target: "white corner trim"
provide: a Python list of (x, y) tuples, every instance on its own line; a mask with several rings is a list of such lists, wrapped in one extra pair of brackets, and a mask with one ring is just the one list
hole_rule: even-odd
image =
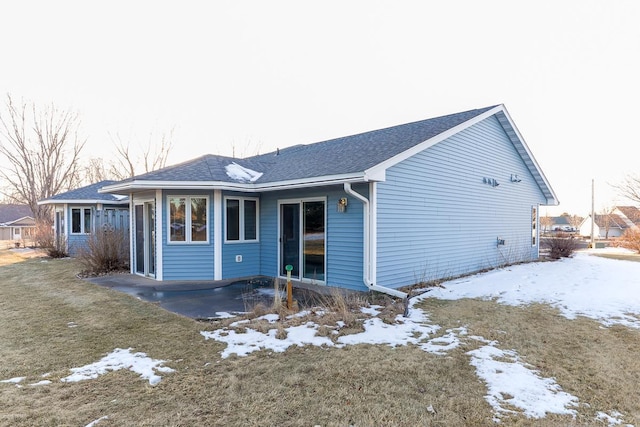
[(155, 221), (155, 258), (155, 279), (159, 281), (163, 281), (163, 236), (166, 230), (163, 226), (163, 215), (164, 213), (163, 206), (162, 189), (157, 189), (155, 195), (155, 200), (154, 207), (155, 211), (154, 215)]
[(133, 193), (129, 194), (131, 203), (129, 205), (129, 231), (130, 261), (129, 259), (130, 267), (130, 273), (135, 275), (135, 262), (134, 262), (136, 254), (135, 253), (135, 233), (134, 229), (135, 223), (135, 207), (133, 197)]
[(218, 189), (219, 190), (214, 190), (213, 199), (213, 215), (214, 219), (213, 223), (214, 243), (214, 280), (222, 280), (222, 264), (223, 236), (223, 223), (222, 218), (223, 214), (222, 201), (222, 191)]

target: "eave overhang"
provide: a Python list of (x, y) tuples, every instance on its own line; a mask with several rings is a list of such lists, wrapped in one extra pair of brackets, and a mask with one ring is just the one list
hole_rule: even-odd
[(38, 205), (43, 205), (66, 204), (96, 204), (119, 205), (128, 205), (129, 201), (128, 198), (124, 200), (117, 200), (113, 201), (101, 199), (50, 199), (42, 200), (37, 202)]
[(216, 181), (156, 181), (134, 180), (115, 184), (104, 187), (98, 193), (113, 193), (117, 194), (128, 193), (132, 193), (160, 189), (167, 190), (210, 190), (215, 189), (220, 190), (250, 192), (267, 192), (288, 189), (315, 187), (342, 184), (346, 182), (352, 183), (363, 182), (374, 180), (378, 180), (381, 176), (374, 176), (359, 171), (358, 173), (328, 176), (263, 183), (239, 183)]

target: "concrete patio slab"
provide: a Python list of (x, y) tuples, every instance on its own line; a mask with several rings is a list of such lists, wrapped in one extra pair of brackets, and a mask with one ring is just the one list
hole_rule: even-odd
[[(113, 274), (113, 275), (85, 278), (88, 282), (129, 294), (142, 300), (154, 303), (167, 310), (193, 319), (211, 319), (227, 317), (251, 311), (254, 306), (261, 303), (268, 307), (272, 305), (275, 295), (273, 279), (265, 276), (257, 276), (228, 280), (188, 281), (157, 281), (153, 279), (133, 274)], [(310, 305), (324, 295), (336, 292), (346, 294), (355, 291), (346, 291), (342, 289), (292, 281), (294, 298), (301, 307)], [(287, 283), (280, 280), (280, 294), (282, 299), (286, 301), (286, 294), (282, 290)]]

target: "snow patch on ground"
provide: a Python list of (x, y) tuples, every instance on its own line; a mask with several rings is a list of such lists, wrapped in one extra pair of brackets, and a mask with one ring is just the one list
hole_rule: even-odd
[(448, 300), (471, 298), (492, 299), (502, 304), (518, 306), (534, 303), (546, 303), (558, 309), (567, 319), (574, 319), (578, 316), (585, 316), (600, 322), (607, 327), (618, 324), (633, 328), (640, 329), (640, 262), (614, 260), (590, 255), (585, 252), (580, 252), (570, 259), (563, 259), (555, 262), (531, 263), (508, 267), (469, 277), (444, 283), (442, 287), (432, 288), (426, 296)]
[(131, 348), (127, 349), (121, 349), (117, 348), (97, 362), (77, 368), (71, 368), (72, 374), (60, 380), (64, 382), (74, 382), (93, 379), (105, 374), (110, 371), (116, 371), (122, 369), (127, 369), (140, 375), (140, 377), (148, 380), (150, 385), (155, 385), (159, 383), (161, 378), (156, 372), (168, 373), (175, 371), (163, 365), (165, 361), (152, 359), (142, 352), (132, 353)]
[(18, 384), (23, 381), (27, 377), (15, 377), (5, 380), (0, 380), (0, 383), (5, 383)]
[[(479, 378), (487, 384), (486, 400), (494, 409), (496, 422), (506, 413), (519, 413), (530, 418), (544, 418), (546, 414), (575, 415), (579, 398), (563, 391), (554, 378), (543, 378), (535, 367), (523, 362), (515, 351), (498, 348), (498, 343), (476, 336), (469, 336), (465, 327), (449, 329), (438, 335), (442, 327), (431, 323), (426, 313), (415, 306), (425, 298), (455, 299), (468, 298), (492, 299), (501, 304), (518, 305), (545, 303), (556, 307), (570, 320), (582, 315), (596, 320), (607, 326), (618, 324), (640, 329), (640, 263), (619, 261), (592, 256), (583, 251), (572, 258), (550, 263), (533, 263), (518, 265), (444, 283), (442, 288), (430, 288), (428, 292), (411, 299), (407, 317), (398, 316), (393, 323), (386, 323), (378, 317), (381, 307), (374, 306), (361, 309), (362, 313), (371, 317), (363, 321), (364, 332), (340, 336), (335, 343), (324, 337), (315, 336), (319, 326), (312, 322), (284, 329), (286, 337), (278, 335), (278, 330), (274, 328), (264, 333), (245, 327), (250, 321), (238, 321), (228, 327), (209, 332), (200, 332), (207, 339), (211, 339), (228, 344), (221, 354), (224, 359), (233, 354), (244, 356), (262, 349), (281, 352), (293, 345), (310, 345), (340, 348), (348, 345), (367, 344), (396, 347), (412, 344), (427, 352), (443, 356), (463, 343), (480, 342), (484, 344), (477, 349), (467, 352)], [(601, 412), (598, 418), (612, 425), (621, 423), (623, 415), (614, 411), (609, 414)], [(333, 331), (336, 335), (345, 324), (338, 323)], [(277, 321), (277, 317), (265, 317), (271, 324)], [(237, 327), (244, 327), (244, 332), (233, 330)]]
[(502, 350), (496, 347), (497, 342), (492, 342), (468, 353), (471, 357), (471, 365), (475, 367), (477, 375), (487, 384), (488, 394), (484, 397), (494, 409), (497, 421), (503, 413), (518, 413), (514, 410), (507, 409), (505, 405), (518, 408), (527, 418), (544, 418), (547, 413), (576, 416), (576, 411), (570, 408), (577, 406), (578, 398), (562, 391), (560, 387), (553, 378), (542, 378), (533, 367), (521, 361), (517, 353), (511, 350)]
[(108, 416), (103, 416), (93, 421), (85, 426), (86, 427), (93, 427), (97, 425), (100, 422), (108, 419)]
[[(220, 353), (223, 359), (233, 354), (244, 356), (260, 350), (283, 352), (292, 346), (314, 346), (340, 348), (350, 345), (364, 344), (396, 346), (415, 345), (427, 353), (444, 356), (463, 343), (469, 345), (481, 343), (476, 349), (467, 352), (478, 376), (487, 386), (486, 400), (493, 407), (497, 423), (504, 414), (521, 414), (530, 418), (542, 418), (549, 414), (576, 415), (577, 397), (563, 391), (555, 379), (542, 377), (535, 367), (525, 363), (515, 351), (500, 349), (497, 342), (469, 335), (465, 326), (441, 331), (441, 327), (432, 323), (427, 314), (415, 305), (425, 298), (455, 299), (470, 298), (492, 299), (501, 304), (518, 305), (545, 303), (556, 307), (569, 319), (584, 316), (597, 320), (605, 326), (619, 324), (640, 330), (640, 263), (620, 261), (591, 256), (584, 251), (573, 258), (550, 263), (533, 263), (519, 265), (444, 283), (442, 288), (430, 288), (428, 292), (411, 299), (407, 317), (397, 316), (392, 323), (387, 323), (378, 317), (382, 307), (374, 306), (361, 309), (364, 316), (372, 316), (363, 321), (364, 332), (339, 336), (336, 343), (324, 336), (318, 336), (319, 324), (310, 321), (301, 325), (282, 328), (274, 327), (264, 333), (250, 328), (250, 320), (239, 320), (226, 327), (201, 333), (204, 338), (226, 343), (227, 347)], [(148, 358), (145, 353), (132, 353), (130, 349), (117, 349), (95, 363), (71, 370), (72, 374), (62, 379), (63, 383), (92, 379), (111, 371), (129, 369), (155, 385), (162, 379), (158, 372), (174, 372), (163, 365), (165, 361)], [(622, 424), (624, 415), (616, 411), (599, 412), (596, 419), (611, 426)], [(279, 315), (269, 314), (259, 318), (275, 326), (279, 319)], [(19, 388), (26, 377), (15, 377), (0, 382), (14, 384)], [(339, 334), (345, 324), (338, 321), (330, 334)], [(50, 380), (43, 380), (29, 385), (45, 385)], [(309, 312), (301, 312), (288, 318), (305, 316)]]

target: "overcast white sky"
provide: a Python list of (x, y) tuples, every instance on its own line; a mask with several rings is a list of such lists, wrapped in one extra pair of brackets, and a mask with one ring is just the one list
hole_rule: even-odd
[(146, 144), (149, 135), (175, 130), (172, 164), (208, 153), (230, 155), (235, 144), (237, 154), (254, 154), (301, 143), (313, 142), (495, 104), (505, 104), (561, 201), (560, 208), (545, 210), (551, 215), (565, 211), (586, 216), (591, 206), (591, 179), (596, 181), (596, 211), (616, 203), (626, 203), (609, 184), (620, 182), (625, 175), (638, 172), (640, 148), (637, 131), (640, 91), (640, 2), (633, 0), (588, 1), (584, 0), (513, 2), (509, 0), (413, 1), (152, 1), (26, 1), (3, 3), (0, 19), (1, 60), (0, 65), (0, 93), (79, 111), (88, 143), (85, 155), (109, 157), (110, 134)]

